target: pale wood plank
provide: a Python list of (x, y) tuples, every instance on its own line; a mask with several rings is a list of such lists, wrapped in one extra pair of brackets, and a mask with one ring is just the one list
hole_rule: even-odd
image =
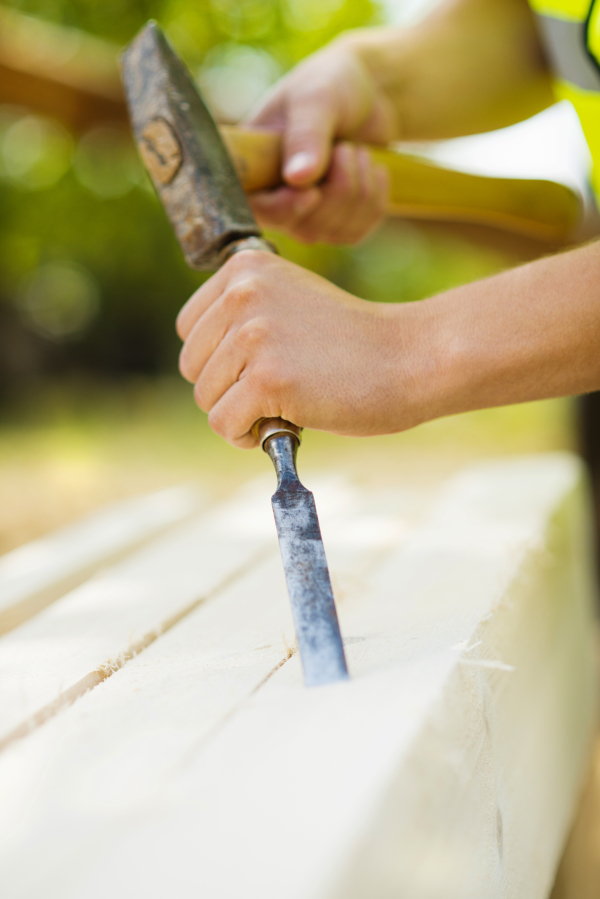
[[(118, 826), (122, 815), (149, 798), (172, 774), (265, 680), (287, 657), (295, 642), (281, 564), (276, 554), (222, 591), (214, 601), (202, 605), (113, 676), (25, 740), (14, 744), (0, 756), (0, 843), (3, 847), (0, 868), (10, 880), (10, 871), (19, 870), (19, 891), (33, 878), (71, 864), (72, 852), (86, 852), (85, 846), (102, 839), (105, 825)], [(364, 590), (365, 579), (385, 554), (395, 550), (411, 528), (413, 497), (398, 493), (369, 498), (355, 510), (345, 501), (343, 516), (319, 488), (318, 492), (322, 526), (341, 609), (353, 594)], [(37, 860), (31, 871), (23, 872), (23, 859), (33, 851)], [(9, 882), (0, 875), (0, 888), (13, 889), (16, 881)], [(427, 509), (426, 495), (421, 505)]]
[[(561, 458), (510, 464), (481, 471), (456, 484), (429, 523), (374, 577), (363, 564), (363, 585), (339, 605), (354, 681), (310, 692), (302, 689), (296, 656), (285, 664), (222, 724), (212, 729), (182, 763), (181, 744), (194, 745), (198, 709), (191, 684), (204, 679), (200, 718), (212, 703), (222, 709), (221, 686), (256, 653), (256, 631), (249, 631), (235, 654), (218, 656), (231, 606), (220, 620), (220, 601), (202, 607), (112, 678), (0, 759), (2, 792), (13, 786), (10, 820), (3, 821), (0, 885), (7, 895), (94, 899), (103, 895), (269, 897), (285, 893), (293, 899), (406, 896), (415, 899), (489, 899), (499, 897), (546, 899), (586, 759), (594, 711), (592, 595), (585, 557), (585, 523), (575, 463)], [(118, 736), (132, 706), (124, 690), (120, 726), (106, 727), (124, 685), (145, 662), (148, 666), (136, 684), (143, 695), (148, 677), (160, 686), (155, 696), (176, 683), (188, 696), (170, 720), (166, 701), (138, 744), (128, 749)], [(213, 654), (204, 645), (205, 678), (199, 678), (191, 643), (188, 659), (156, 661), (162, 648), (210, 610), (215, 617)], [(264, 575), (255, 583), (243, 578), (230, 587), (252, 607), (266, 596)], [(74, 732), (61, 729), (79, 718), (79, 761)], [(18, 792), (37, 770), (33, 792)], [(161, 779), (171, 759), (174, 771), (167, 784)], [(152, 722), (151, 700), (139, 717)]]
[(0, 558), (0, 636), (32, 617), (52, 602), (90, 577), (100, 566), (114, 562), (119, 555), (128, 552), (200, 509), (206, 502), (198, 488), (190, 486), (182, 486), (115, 503), (49, 535), (13, 550)]
[(276, 547), (272, 525), (268, 518), (268, 502), (255, 495), (250, 499), (242, 497), (171, 532), (64, 596), (31, 620), (0, 639), (0, 745), (24, 733), (89, 688), (97, 684), (142, 649), (183, 615), (259, 556), (267, 547), (274, 552)]
[[(82, 693), (101, 682), (214, 592), (261, 558), (264, 553), (277, 553), (276, 535), (268, 498), (273, 478), (266, 478), (242, 492), (237, 498), (148, 546), (79, 587), (28, 622), (0, 639), (0, 747), (29, 731)], [(319, 491), (320, 507), (326, 511), (330, 507), (340, 512), (353, 500), (351, 490), (339, 482)]]

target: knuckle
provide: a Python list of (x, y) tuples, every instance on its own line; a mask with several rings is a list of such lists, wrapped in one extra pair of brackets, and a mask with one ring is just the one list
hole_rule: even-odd
[(249, 254), (247, 253), (236, 252), (229, 257), (222, 269), (230, 276), (234, 276), (242, 274), (248, 268), (248, 258)]
[(263, 361), (254, 374), (255, 385), (263, 396), (271, 398), (278, 397), (288, 393), (293, 388), (293, 379), (287, 367), (280, 359), (270, 358)]
[(240, 310), (245, 308), (250, 305), (256, 293), (252, 276), (249, 276), (240, 281), (228, 288), (224, 296), (224, 303), (229, 309), (236, 310)]
[(244, 348), (251, 349), (257, 347), (263, 347), (268, 341), (271, 331), (268, 321), (264, 318), (254, 318), (242, 325), (236, 335), (237, 339)]
[(244, 249), (233, 254), (228, 260), (225, 267), (233, 274), (243, 275), (246, 272), (254, 272), (259, 269), (268, 264), (271, 258), (272, 254), (260, 250), (252, 249)]

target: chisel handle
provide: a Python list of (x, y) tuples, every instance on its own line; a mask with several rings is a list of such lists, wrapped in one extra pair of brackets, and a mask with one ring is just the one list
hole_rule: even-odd
[[(367, 146), (374, 162), (388, 169), (390, 184), (388, 214), (400, 217), (475, 223), (486, 225), (552, 242), (565, 242), (571, 237), (581, 217), (582, 205), (580, 196), (565, 185), (546, 180), (505, 178), (479, 176), (443, 167), (427, 160), (398, 151), (376, 146)], [(224, 126), (220, 130), (245, 190), (249, 192), (276, 187), (281, 183), (281, 134), (270, 131)]]
[[(272, 437), (283, 434), (288, 434), (295, 438), (299, 447), (301, 440), (302, 429), (288, 421), (281, 418), (260, 418), (251, 429), (252, 434), (258, 440), (263, 451), (267, 452), (266, 442)], [(255, 236), (238, 240), (227, 245), (223, 250), (221, 264), (233, 255), (244, 250), (260, 250), (277, 254), (277, 249), (271, 242), (262, 237)]]

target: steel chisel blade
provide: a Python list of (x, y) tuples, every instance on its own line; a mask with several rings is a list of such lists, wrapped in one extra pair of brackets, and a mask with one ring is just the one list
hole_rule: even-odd
[(297, 480), (278, 489), (272, 498), (272, 503), (300, 654), (307, 686), (317, 686), (345, 679), (348, 675), (341, 636), (313, 494)]

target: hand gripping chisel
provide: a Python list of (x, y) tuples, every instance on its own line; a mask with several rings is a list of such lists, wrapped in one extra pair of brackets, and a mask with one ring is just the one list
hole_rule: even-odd
[[(134, 133), (142, 157), (177, 236), (188, 265), (194, 269), (214, 271), (234, 253), (247, 249), (277, 252), (273, 245), (262, 237), (221, 136), (190, 75), (156, 23), (150, 21), (127, 48), (122, 59), (123, 79)], [(313, 494), (299, 482), (295, 461), (302, 429), (279, 418), (258, 421), (252, 429), (275, 466), (278, 484), (272, 503), (306, 685), (319, 686), (348, 677), (343, 647)]]

